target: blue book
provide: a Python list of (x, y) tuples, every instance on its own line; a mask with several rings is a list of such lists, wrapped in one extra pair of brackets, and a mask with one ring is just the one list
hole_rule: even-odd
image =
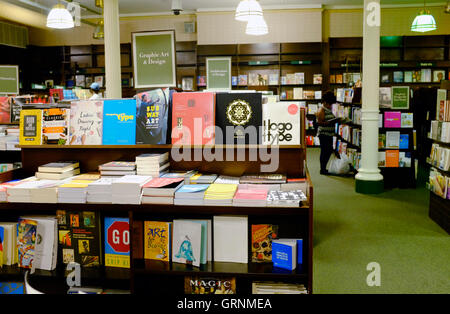
[(180, 188), (178, 189), (176, 193), (193, 193), (205, 191), (210, 185), (208, 184), (187, 184), (189, 185), (184, 185)]
[(293, 239), (279, 239), (275, 240), (272, 240), (272, 258), (273, 266), (276, 267), (290, 270), (294, 270), (297, 265), (297, 240)]
[(400, 149), (408, 149), (409, 147), (409, 135), (407, 134), (400, 134), (399, 150)]
[(103, 108), (103, 145), (134, 145), (136, 137), (136, 101), (133, 99), (123, 99), (119, 100), (105, 100)]

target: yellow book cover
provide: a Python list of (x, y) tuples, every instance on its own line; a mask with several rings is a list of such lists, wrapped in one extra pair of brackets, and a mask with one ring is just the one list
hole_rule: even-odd
[(172, 222), (148, 221), (144, 221), (144, 258), (148, 259), (166, 261), (170, 261), (171, 245), (171, 232)]
[(88, 186), (90, 182), (91, 183), (95, 181), (87, 180), (73, 180), (69, 182), (61, 185), (58, 187), (69, 188), (83, 188)]
[(42, 145), (42, 110), (38, 109), (25, 109), (20, 112), (20, 132), (19, 145)]
[(208, 188), (205, 193), (205, 199), (218, 199), (229, 198), (233, 198), (238, 186), (237, 184), (211, 184)]

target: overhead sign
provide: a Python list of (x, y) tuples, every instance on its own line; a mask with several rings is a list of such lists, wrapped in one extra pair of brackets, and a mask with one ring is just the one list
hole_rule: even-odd
[(168, 31), (137, 32), (132, 33), (133, 61), (134, 71), (134, 80), (135, 88), (170, 87), (176, 87), (176, 69), (175, 34), (175, 30)]
[(18, 95), (19, 93), (19, 73), (18, 66), (2, 65), (0, 67), (0, 94), (13, 94)]
[(231, 79), (231, 57), (216, 57), (212, 58), (206, 58), (207, 90), (231, 90), (232, 86)]

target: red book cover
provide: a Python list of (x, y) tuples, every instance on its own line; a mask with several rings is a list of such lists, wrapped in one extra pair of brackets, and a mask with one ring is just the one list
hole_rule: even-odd
[(63, 89), (50, 89), (49, 97), (53, 97), (53, 99), (55, 103), (64, 99), (63, 94)]
[(142, 187), (144, 188), (155, 188), (164, 187), (184, 180), (184, 178), (164, 178), (160, 177), (158, 178), (154, 178), (148, 182)]
[(214, 144), (215, 110), (215, 93), (209, 92), (187, 92), (183, 93), (173, 93), (172, 136), (172, 144), (185, 145), (199, 145)]
[(10, 106), (9, 97), (0, 97), (0, 123), (9, 123), (11, 122), (10, 111)]

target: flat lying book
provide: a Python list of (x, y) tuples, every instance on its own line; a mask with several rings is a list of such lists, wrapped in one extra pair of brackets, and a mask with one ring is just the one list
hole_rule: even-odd
[(282, 174), (259, 174), (255, 175), (245, 175), (240, 178), (240, 183), (243, 184), (263, 183), (263, 184), (267, 183), (271, 184), (275, 183), (276, 184), (286, 183), (286, 176)]
[(233, 206), (258, 207), (265, 207), (267, 202), (267, 195), (268, 191), (260, 189), (259, 190), (249, 189), (241, 189), (239, 188), (236, 193), (233, 199)]
[(227, 206), (231, 206), (232, 204), (233, 198), (238, 186), (237, 184), (216, 184), (212, 183), (208, 188), (205, 193), (204, 204), (210, 205)]
[(107, 170), (114, 171), (131, 171), (135, 170), (136, 166), (136, 162), (116, 161), (112, 161), (107, 163), (106, 163), (99, 166), (99, 170), (102, 171), (109, 171)]
[(38, 172), (52, 172), (59, 173), (71, 170), (79, 167), (79, 162), (73, 161), (68, 161), (66, 162), (56, 162), (48, 163), (38, 167)]
[(209, 184), (214, 183), (218, 176), (216, 175), (218, 174), (205, 174), (197, 173), (191, 177), (189, 183), (192, 184)]
[(35, 175), (37, 179), (43, 179), (56, 180), (60, 180), (68, 178), (79, 174), (80, 173), (80, 169), (78, 168), (71, 170), (60, 173), (52, 172), (36, 172)]
[(184, 178), (154, 178), (148, 182), (143, 186), (142, 191), (143, 196), (166, 196), (173, 197), (175, 193), (184, 183)]
[(276, 207), (299, 207), (302, 201), (304, 201), (307, 199), (305, 195), (302, 191), (298, 190), (296, 191), (269, 191), (267, 198), (267, 206)]

